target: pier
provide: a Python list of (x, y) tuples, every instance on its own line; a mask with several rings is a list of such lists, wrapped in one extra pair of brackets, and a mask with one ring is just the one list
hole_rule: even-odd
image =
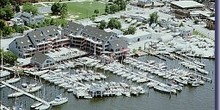
[(1, 104), (0, 106), (0, 110), (11, 110), (9, 108)]
[(42, 99), (40, 99), (40, 98), (33, 95), (18, 88), (3, 81), (0, 82), (5, 85), (6, 85), (6, 86), (15, 90), (22, 93), (27, 96), (40, 102), (46, 105), (50, 105), (50, 103)]

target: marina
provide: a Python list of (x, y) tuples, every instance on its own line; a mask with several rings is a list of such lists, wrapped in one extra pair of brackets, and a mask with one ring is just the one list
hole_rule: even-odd
[[(167, 100), (177, 97), (181, 97), (181, 94), (186, 94), (185, 90), (196, 87), (201, 88), (207, 87), (207, 85), (213, 84), (213, 80), (210, 76), (212, 72), (209, 71), (210, 74), (205, 75), (200, 73), (196, 73), (191, 70), (185, 70), (183, 66), (182, 69), (176, 69), (171, 66), (156, 60), (154, 60), (159, 58), (151, 56), (149, 60), (139, 60), (143, 57), (135, 58), (127, 57), (124, 61), (125, 64), (121, 64), (118, 62), (114, 62), (106, 64), (97, 59), (90, 57), (84, 57), (74, 60), (68, 62), (68, 63), (73, 62), (72, 64), (78, 63), (79, 67), (70, 69), (71, 68), (61, 69), (51, 70), (35, 71), (31, 72), (26, 70), (26, 75), (31, 75), (32, 79), (33, 79), (30, 84), (34, 84), (33, 82), (44, 85), (35, 94), (44, 94), (45, 84), (51, 89), (55, 89), (56, 93), (51, 93), (49, 100), (47, 99), (48, 102), (45, 104), (40, 101), (33, 100), (27, 108), (33, 108), (37, 109), (44, 108), (51, 108), (47, 104), (51, 105), (50, 101), (51, 102), (56, 101), (55, 97), (61, 94), (68, 96), (68, 103), (65, 100), (58, 102), (62, 105), (56, 106), (52, 106), (52, 108), (62, 107), (68, 106), (71, 101), (77, 99), (98, 100), (102, 100), (102, 97), (119, 97), (111, 100), (120, 100), (119, 96), (132, 98), (137, 97), (145, 97), (147, 101), (149, 96), (160, 93), (169, 96)], [(20, 91), (19, 91), (8, 94), (8, 98), (18, 97), (21, 98), (27, 95)], [(2, 84), (9, 84), (3, 81)], [(22, 82), (24, 77), (20, 77)], [(14, 83), (16, 84), (20, 82), (20, 80)], [(20, 83), (21, 85), (25, 85), (25, 83)], [(204, 67), (208, 68), (209, 64)], [(173, 60), (165, 60), (173, 62)], [(65, 65), (65, 62), (61, 63)], [(38, 80), (39, 77), (42, 80)], [(74, 67), (74, 65), (70, 65)], [(178, 62), (175, 63), (178, 64)]]

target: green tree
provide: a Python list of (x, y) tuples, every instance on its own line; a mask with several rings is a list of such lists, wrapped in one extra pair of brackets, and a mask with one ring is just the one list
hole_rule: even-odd
[(198, 24), (199, 22), (200, 21), (196, 19), (195, 21), (194, 19), (194, 24)]
[(4, 8), (5, 6), (10, 4), (9, 0), (0, 0), (0, 7)]
[(14, 65), (14, 62), (17, 61), (17, 57), (18, 58), (15, 54), (10, 51), (7, 51), (3, 52), (3, 54), (4, 58), (3, 56), (4, 63), (5, 62), (9, 64)]
[(61, 18), (65, 18), (67, 15), (68, 10), (67, 5), (66, 3), (63, 3), (60, 11)]
[(3, 29), (3, 34), (2, 32), (3, 36), (7, 36), (10, 35), (16, 31), (11, 27), (9, 26), (4, 26)]
[(39, 12), (38, 11), (37, 7), (33, 5), (30, 3), (25, 3), (23, 6), (23, 11), (26, 12), (31, 13), (35, 15)]
[(5, 14), (4, 18), (5, 20), (9, 20), (13, 17), (14, 13), (13, 9), (11, 5), (7, 5), (6, 7), (5, 5), (4, 12), (5, 10)]
[(107, 27), (111, 29), (115, 29), (113, 28), (120, 29), (121, 28), (121, 24), (120, 21), (116, 20), (115, 18), (111, 18), (109, 22), (108, 21), (108, 26)]
[(23, 26), (20, 26), (14, 25), (13, 28), (15, 31), (15, 32), (19, 33), (23, 33), (25, 29)]
[(0, 30), (4, 30), (3, 29), (6, 25), (5, 20), (0, 19)]
[(128, 26), (130, 27), (124, 32), (125, 35), (130, 34), (135, 34), (136, 30), (136, 28), (132, 26)]
[(96, 17), (99, 13), (99, 10), (95, 9), (94, 12), (96, 15)]
[(110, 6), (110, 13), (113, 14), (116, 12), (117, 12), (121, 9), (120, 8), (118, 5), (114, 4)]
[(20, 12), (20, 8), (19, 5), (16, 5), (15, 7), (15, 11), (18, 12)]
[(184, 26), (182, 22), (181, 22), (179, 26), (179, 27), (183, 27)]
[(108, 24), (103, 20), (101, 20), (100, 25), (99, 24), (98, 28), (103, 30), (104, 29), (106, 28), (106, 24)]
[(149, 25), (151, 26), (151, 24), (159, 22), (158, 21), (159, 16), (157, 12), (154, 12), (149, 15), (150, 17), (149, 21), (150, 21)]
[(105, 12), (107, 15), (110, 11), (109, 6), (107, 4), (105, 8)]
[(51, 7), (52, 14), (56, 15), (60, 14), (61, 8), (62, 7), (60, 3), (54, 3)]

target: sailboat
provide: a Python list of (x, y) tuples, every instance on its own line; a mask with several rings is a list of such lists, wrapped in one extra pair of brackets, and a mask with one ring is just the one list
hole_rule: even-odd
[[(47, 105), (40, 102), (35, 102), (32, 106), (31, 104), (31, 108), (34, 108), (36, 110), (46, 110), (50, 108), (50, 105)], [(44, 91), (43, 95), (44, 93), (43, 98), (45, 98), (45, 89), (44, 87)]]
[[(13, 78), (6, 80), (6, 83), (10, 83), (9, 84), (18, 82), (21, 78), (20, 77), (18, 71), (17, 73), (17, 69), (14, 71), (16, 72)], [(16, 77), (16, 74), (18, 74), (18, 77)]]
[(57, 96), (56, 96), (54, 100), (49, 103), (53, 106), (57, 106), (65, 103), (68, 102), (68, 98), (66, 97), (62, 97), (62, 94), (61, 94)]
[[(31, 93), (35, 92), (41, 89), (42, 88), (42, 84), (38, 85), (36, 81), (35, 83), (31, 84), (23, 83), (22, 86), (23, 86), (25, 91)], [(36, 75), (35, 77), (35, 82), (36, 80)], [(41, 84), (41, 79), (40, 82)]]

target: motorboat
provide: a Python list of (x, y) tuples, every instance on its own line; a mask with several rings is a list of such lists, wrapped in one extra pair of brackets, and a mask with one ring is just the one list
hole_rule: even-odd
[(48, 110), (50, 107), (50, 105), (43, 104), (35, 108), (35, 110)]
[(62, 97), (61, 93), (60, 95), (56, 96), (54, 100), (49, 103), (53, 106), (57, 106), (65, 103), (68, 102), (68, 98), (66, 97)]
[(31, 107), (31, 108), (35, 108), (40, 106), (41, 105), (43, 104), (40, 102), (36, 102), (32, 104)]
[(0, 77), (1, 78), (5, 77), (11, 74), (10, 73), (9, 71), (0, 70), (0, 74), (1, 72)]
[(5, 82), (10, 84), (18, 82), (21, 78), (19, 77), (16, 77), (6, 80), (7, 81)]
[(21, 92), (15, 92), (8, 95), (9, 99), (10, 98), (22, 96), (24, 94)]
[(24, 89), (25, 91), (31, 93), (35, 92), (41, 89), (42, 87), (42, 85), (37, 85), (37, 83), (33, 83), (35, 84), (27, 84), (26, 88), (25, 86)]

